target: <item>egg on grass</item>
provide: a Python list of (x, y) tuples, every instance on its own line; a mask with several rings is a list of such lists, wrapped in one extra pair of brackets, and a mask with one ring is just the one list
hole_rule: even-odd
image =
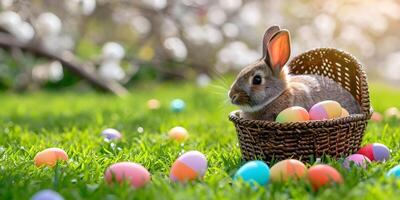
[(347, 157), (346, 158), (343, 163), (343, 167), (347, 169), (350, 169), (350, 167), (353, 163), (356, 166), (363, 167), (361, 168), (366, 168), (369, 163), (371, 162), (369, 158), (361, 154), (353, 154)]
[(170, 180), (179, 182), (183, 183), (194, 180), (203, 178), (206, 172), (208, 167), (207, 164), (207, 160), (205, 155), (198, 151), (189, 151), (178, 157), (178, 158), (173, 164), (170, 171)]
[(101, 134), (102, 134), (102, 136), (109, 140), (116, 140), (121, 139), (122, 135), (118, 130), (112, 128), (108, 128), (104, 130), (103, 130)]
[(383, 144), (379, 143), (371, 143), (373, 144), (368, 144), (362, 147), (357, 153), (366, 156), (371, 161), (382, 162), (386, 161), (390, 159), (390, 149)]
[(239, 169), (236, 173), (233, 179), (237, 181), (240, 180), (248, 184), (253, 187), (258, 186), (264, 186), (269, 182), (270, 178), (270, 171), (269, 167), (265, 162), (258, 160), (253, 160), (255, 161), (250, 161), (246, 163), (241, 167)]
[(187, 140), (189, 136), (188, 131), (184, 128), (180, 126), (175, 126), (177, 127), (172, 128), (168, 133), (169, 138), (178, 142), (183, 142)]
[(334, 168), (328, 165), (320, 164), (310, 167), (307, 173), (307, 177), (314, 191), (318, 190), (322, 187), (331, 186), (337, 184), (343, 184), (343, 179), (340, 173)]
[(306, 175), (307, 169), (306, 167), (301, 161), (293, 159), (288, 159), (280, 161), (271, 167), (270, 172), (270, 176), (271, 182), (282, 182), (286, 181), (290, 179), (296, 180), (301, 178)]
[(105, 173), (104, 177), (107, 183), (111, 184), (115, 181), (120, 184), (124, 182), (128, 182), (132, 187), (137, 188), (143, 187), (145, 185), (150, 181), (151, 176), (147, 169), (145, 168), (141, 165), (136, 163), (130, 162), (120, 162), (118, 163), (112, 164), (112, 165), (108, 167)]
[(154, 110), (159, 109), (161, 105), (160, 102), (156, 99), (151, 99), (147, 101), (147, 106), (150, 110)]
[(66, 161), (68, 160), (68, 156), (66, 152), (63, 150), (59, 148), (48, 148), (36, 154), (34, 158), (34, 162), (37, 167), (46, 166), (50, 167), (54, 167), (57, 163), (59, 161)]
[(171, 101), (170, 107), (172, 111), (176, 113), (180, 113), (180, 112), (184, 111), (184, 110), (186, 106), (185, 102), (181, 99), (175, 99)]
[(33, 195), (30, 200), (64, 200), (64, 199), (60, 194), (55, 191), (48, 189), (44, 189), (46, 190), (42, 190)]
[(391, 177), (400, 178), (400, 165), (398, 165), (394, 167), (389, 170), (386, 175), (389, 177)]

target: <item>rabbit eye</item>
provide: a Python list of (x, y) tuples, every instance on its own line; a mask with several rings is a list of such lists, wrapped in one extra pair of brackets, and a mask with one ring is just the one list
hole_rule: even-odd
[(252, 80), (252, 84), (255, 85), (260, 85), (262, 82), (262, 77), (259, 75), (255, 75)]

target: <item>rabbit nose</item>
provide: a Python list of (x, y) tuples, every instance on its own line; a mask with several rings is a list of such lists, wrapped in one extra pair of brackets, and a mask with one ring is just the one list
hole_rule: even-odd
[(232, 94), (234, 95), (230, 95), (231, 100), (233, 103), (237, 101), (239, 97), (239, 95), (237, 94)]

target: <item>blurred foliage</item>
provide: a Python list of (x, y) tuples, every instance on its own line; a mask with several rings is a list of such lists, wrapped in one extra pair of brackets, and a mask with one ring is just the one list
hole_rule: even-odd
[[(71, 52), (88, 64), (87, 70), (106, 79), (112, 79), (126, 84), (145, 79), (167, 80), (173, 78), (193, 79), (205, 75), (215, 77), (225, 73), (235, 72), (260, 57), (262, 34), (269, 25), (278, 24), (291, 31), (293, 56), (310, 49), (320, 47), (333, 47), (345, 50), (353, 54), (366, 66), (370, 78), (383, 80), (398, 84), (400, 80), (400, 2), (395, 0), (370, 0), (366, 1), (352, 0), (303, 0), (299, 1), (223, 0), (214, 1), (208, 0), (184, 0), (180, 1), (162, 0), (140, 0), (136, 1), (118, 0), (107, 1), (103, 0), (33, 0), (29, 1), (11, 0), (1, 0), (0, 27), (27, 44), (33, 43), (53, 52)], [(1, 88), (12, 88), (19, 80), (20, 74), (26, 73), (26, 67), (20, 67), (14, 59), (30, 60), (26, 58), (10, 58), (6, 52), (1, 58), (0, 78)], [(64, 72), (55, 67), (46, 67), (54, 72), (40, 76), (50, 78), (53, 73), (58, 77)], [(31, 57), (32, 63), (28, 64), (33, 72), (37, 63), (50, 62)], [(79, 83), (78, 79), (65, 80), (52, 80), (70, 84)], [(39, 84), (33, 80), (32, 84), (38, 86), (29, 88), (39, 88), (47, 83), (41, 79)], [(63, 79), (70, 77), (64, 74)]]

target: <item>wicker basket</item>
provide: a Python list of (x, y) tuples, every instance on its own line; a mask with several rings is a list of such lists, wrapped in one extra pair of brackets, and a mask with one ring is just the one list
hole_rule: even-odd
[(279, 123), (269, 121), (255, 120), (251, 120), (240, 118), (240, 111), (235, 111), (230, 114), (229, 118), (235, 125), (237, 131), (239, 143), (243, 159), (248, 160), (261, 159), (267, 162), (291, 158), (307, 161), (326, 155), (336, 158), (349, 155), (353, 153), (359, 149), (367, 123), (370, 118), (372, 111), (370, 104), (368, 86), (366, 76), (361, 65), (353, 56), (345, 52), (329, 48), (322, 48), (309, 51), (298, 56), (290, 62), (289, 66), (291, 74), (313, 74), (320, 75), (331, 78), (351, 93), (359, 103), (363, 114), (354, 114), (348, 117), (319, 121)]

